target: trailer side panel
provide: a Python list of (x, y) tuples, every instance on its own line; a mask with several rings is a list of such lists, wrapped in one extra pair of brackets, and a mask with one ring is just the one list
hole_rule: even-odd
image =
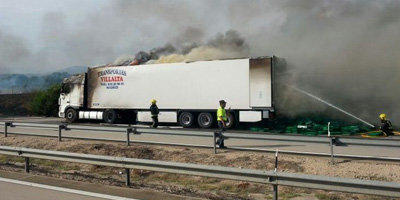
[[(253, 100), (256, 107), (271, 107), (271, 74), (266, 74), (259, 76), (256, 74), (250, 75), (250, 71), (257, 74), (261, 64), (266, 64), (265, 68), (262, 72), (270, 71), (270, 67), (269, 59), (265, 58), (260, 60), (268, 60), (268, 63), (254, 64), (254, 71), (250, 70), (250, 59), (221, 60), (211, 61), (203, 61), (188, 63), (177, 63), (111, 67), (101, 67), (88, 69), (88, 107), (94, 109), (148, 109), (150, 99), (157, 99), (159, 108), (162, 109), (215, 109), (218, 105), (218, 101), (222, 99), (226, 100), (232, 109), (250, 109), (254, 104), (249, 101)], [(256, 89), (254, 97), (250, 98), (250, 91), (252, 87)], [(259, 93), (260, 91), (264, 92), (260, 98)]]

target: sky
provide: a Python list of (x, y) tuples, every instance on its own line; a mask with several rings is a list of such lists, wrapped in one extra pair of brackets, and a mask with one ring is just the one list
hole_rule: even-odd
[[(270, 56), (275, 55), (286, 59), (288, 66), (286, 81), (323, 97), (363, 117), (374, 120), (377, 113), (388, 112), (400, 120), (400, 93), (398, 89), (400, 82), (400, 0), (272, 0), (258, 1), (222, 0), (218, 1), (210, 0), (196, 1), (180, 0), (158, 1), (138, 0), (10, 0), (0, 0), (0, 73), (47, 73), (71, 66), (94, 66), (113, 62), (119, 57), (125, 55), (134, 55), (140, 51), (147, 51), (169, 44), (179, 47), (186, 43), (194, 43), (207, 46), (217, 43), (229, 48), (236, 45), (226, 45), (226, 42), (245, 41), (243, 46), (249, 49), (240, 52), (240, 56)], [(307, 112), (311, 110), (324, 112), (328, 108), (316, 106), (298, 98), (291, 91), (281, 100), (284, 105), (295, 107), (296, 113)], [(240, 40), (228, 40), (233, 30)]]
[[(64, 1), (60, 1), (55, 4), (54, 1), (48, 0), (30, 1), (32, 0), (18, 0), (14, 1), (10, 0), (1, 0), (0, 9), (0, 23), (3, 31), (19, 35), (33, 44), (40, 38), (40, 35), (43, 28), (43, 20), (45, 15), (49, 13), (68, 13), (67, 21), (71, 23), (79, 19), (79, 17), (89, 11), (88, 7), (92, 5), (101, 5), (106, 2), (101, 0), (83, 1), (72, 0)], [(77, 6), (79, 4), (82, 6)]]
[[(270, 24), (272, 28), (284, 19), (279, 12), (271, 13), (260, 19), (252, 18), (250, 22), (246, 20), (249, 9), (255, 9), (259, 14), (260, 10), (255, 2), (230, 4), (230, 1), (155, 1), (93, 0), (61, 0), (56, 2), (49, 0), (0, 0), (0, 49), (2, 60), (0, 66), (3, 72), (48, 72), (75, 65), (83, 65), (90, 66), (112, 62), (119, 56), (126, 54), (131, 55), (140, 50), (148, 50), (169, 43), (197, 42), (205, 40), (219, 33), (223, 33), (231, 29), (237, 29), (250, 38), (253, 30), (261, 27)], [(241, 11), (241, 5), (249, 6), (247, 10)], [(196, 32), (191, 36), (191, 31)], [(10, 50), (8, 46), (13, 46)]]
[[(106, 5), (107, 1), (101, 0), (87, 0), (83, 1), (75, 0), (61, 1), (41, 0), (36, 1), (24, 0), (0, 0), (0, 52), (4, 55), (0, 55), (3, 61), (0, 61), (0, 68), (3, 73), (23, 73), (21, 72), (35, 73), (50, 72), (73, 65), (85, 65), (90, 63), (69, 62), (64, 64), (56, 61), (46, 60), (46, 56), (53, 56), (49, 51), (60, 51), (61, 57), (64, 50), (61, 41), (51, 41), (50, 37), (58, 37), (62, 34), (55, 33), (58, 27), (65, 26), (76, 26), (82, 18), (90, 13), (98, 11), (102, 6)], [(46, 25), (51, 21), (59, 20), (62, 24), (58, 25), (54, 24), (50, 27)], [(61, 59), (57, 57), (53, 59)]]

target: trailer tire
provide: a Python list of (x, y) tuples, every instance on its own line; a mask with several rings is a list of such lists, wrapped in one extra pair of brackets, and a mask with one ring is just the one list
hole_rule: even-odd
[(211, 113), (206, 113), (204, 112), (199, 114), (197, 119), (198, 125), (202, 128), (210, 128), (214, 123), (213, 124), (214, 120), (213, 117)]
[(117, 114), (115, 110), (109, 109), (110, 110), (105, 110), (103, 114), (103, 120), (105, 123), (112, 124), (116, 121), (117, 117)]
[(76, 121), (78, 118), (77, 111), (74, 109), (71, 108), (67, 110), (65, 114), (65, 117), (68, 123), (72, 123)]
[(228, 120), (226, 123), (226, 127), (227, 129), (235, 127), (236, 123), (236, 121), (234, 113), (233, 114), (232, 112), (228, 114), (227, 112), (227, 116)]
[(179, 116), (179, 117), (178, 121), (181, 126), (185, 128), (188, 128), (192, 126), (194, 122), (195, 118), (194, 120), (194, 115), (192, 113), (188, 112), (182, 112)]

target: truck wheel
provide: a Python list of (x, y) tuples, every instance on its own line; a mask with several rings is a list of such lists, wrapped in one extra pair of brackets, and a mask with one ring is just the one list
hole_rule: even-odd
[(111, 110), (108, 110), (104, 111), (103, 115), (103, 119), (105, 123), (113, 124), (116, 120), (117, 116), (117, 114), (115, 110), (109, 109)]
[(228, 119), (226, 124), (226, 128), (229, 128), (227, 129), (234, 127), (236, 123), (234, 114), (232, 113), (228, 114), (227, 112), (227, 119)]
[(180, 125), (185, 128), (188, 128), (192, 126), (194, 121), (194, 117), (192, 113), (188, 112), (183, 112), (179, 115), (179, 119), (178, 120)]
[(76, 121), (78, 117), (77, 112), (76, 110), (70, 108), (70, 109), (67, 110), (65, 114), (65, 119), (66, 117), (67, 122), (71, 123)]
[(213, 124), (213, 120), (214, 122), (212, 115), (209, 113), (200, 113), (198, 116), (197, 122), (198, 120), (198, 125), (202, 128), (210, 128)]

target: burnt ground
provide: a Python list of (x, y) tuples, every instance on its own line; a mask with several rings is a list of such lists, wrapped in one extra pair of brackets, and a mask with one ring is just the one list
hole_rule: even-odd
[[(136, 144), (128, 147), (123, 144), (113, 143), (72, 140), (66, 140), (60, 143), (55, 139), (21, 136), (12, 136), (7, 138), (1, 137), (0, 145), (13, 146), (92, 154), (159, 160), (243, 168), (267, 170), (274, 170), (274, 155), (261, 153), (222, 151), (215, 156), (210, 149), (204, 149)], [(152, 172), (140, 170), (133, 170), (131, 177), (133, 184), (132, 188), (144, 188), (176, 194), (209, 199), (272, 199), (271, 186), (267, 185), (243, 182), (191, 176)], [(334, 165), (330, 164), (327, 158), (279, 155), (279, 171), (340, 177), (396, 182), (400, 182), (400, 164), (363, 161), (340, 160)], [(65, 179), (119, 186), (124, 186), (123, 169), (90, 165), (33, 159), (32, 173), (36, 174)], [(279, 187), (280, 199), (385, 199), (379, 197), (312, 190), (296, 188)], [(10, 156), (0, 156), (0, 169), (8, 171), (23, 171), (23, 159)]]

